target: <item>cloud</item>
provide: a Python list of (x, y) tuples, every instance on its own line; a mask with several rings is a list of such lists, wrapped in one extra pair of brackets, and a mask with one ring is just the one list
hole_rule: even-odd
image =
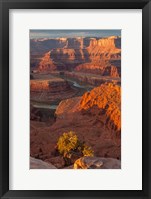
[(36, 38), (34, 39), (39, 38), (49, 38), (66, 37), (103, 37), (115, 35), (117, 36), (121, 36), (121, 30), (30, 30), (30, 37), (31, 39)]

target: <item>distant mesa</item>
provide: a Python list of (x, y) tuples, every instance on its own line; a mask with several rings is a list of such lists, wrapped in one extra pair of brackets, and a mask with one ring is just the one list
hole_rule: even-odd
[(38, 70), (41, 71), (67, 70), (71, 71), (75, 70), (81, 72), (81, 71), (86, 72), (99, 73), (102, 75), (107, 76), (119, 77), (121, 74), (120, 70), (121, 60), (121, 38), (113, 36), (106, 38), (91, 38), (87, 37), (83, 38), (64, 38), (37, 40), (30, 40), (31, 52), (31, 67), (38, 67)]

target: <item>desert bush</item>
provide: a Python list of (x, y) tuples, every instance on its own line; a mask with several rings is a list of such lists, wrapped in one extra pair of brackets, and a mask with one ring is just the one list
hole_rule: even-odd
[(84, 156), (94, 156), (94, 151), (91, 149), (92, 148), (86, 145), (84, 145), (83, 150), (82, 152)]
[(57, 147), (60, 154), (63, 155), (64, 158), (67, 164), (67, 165), (71, 164), (71, 159), (74, 155), (74, 158), (76, 153), (78, 159), (78, 157), (87, 156), (93, 156), (94, 153), (92, 149), (88, 146), (83, 143), (84, 142), (79, 141), (78, 137), (77, 136), (74, 132), (70, 131), (71, 132), (63, 133), (64, 134), (59, 137), (57, 144)]
[(59, 153), (64, 155), (69, 153), (71, 150), (75, 150), (77, 148), (78, 144), (78, 139), (76, 135), (77, 134), (75, 134), (71, 131), (68, 133), (63, 133), (63, 135), (59, 137), (58, 143), (57, 144)]

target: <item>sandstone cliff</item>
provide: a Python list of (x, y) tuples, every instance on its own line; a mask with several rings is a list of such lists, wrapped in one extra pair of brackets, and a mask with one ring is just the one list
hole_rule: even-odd
[(108, 37), (110, 38), (94, 39), (90, 40), (90, 45), (86, 48), (88, 56), (88, 62), (79, 65), (74, 69), (77, 71), (89, 72), (94, 73), (99, 73), (102, 75), (115, 77), (119, 77), (120, 75), (120, 67), (121, 53), (120, 38), (116, 37)]
[(44, 71), (45, 70), (49, 71), (50, 70), (51, 71), (56, 70), (56, 67), (52, 60), (50, 56), (50, 50), (49, 52), (45, 54), (43, 58), (41, 60), (39, 64), (39, 71)]
[[(118, 77), (118, 73), (116, 73), (116, 71), (114, 71), (114, 74), (112, 73), (113, 72), (105, 74), (108, 76), (101, 76), (100, 74), (96, 74), (81, 72), (75, 72), (77, 71), (71, 72), (65, 71), (64, 74), (64, 76), (70, 79), (73, 79), (78, 82), (83, 84), (84, 82), (87, 85), (98, 86), (104, 83), (115, 83), (120, 85), (121, 83), (121, 79), (122, 78)], [(112, 74), (112, 76), (109, 76), (109, 74)], [(117, 74), (115, 75), (114, 75), (115, 73)]]
[(120, 131), (121, 127), (121, 87), (118, 86), (113, 84), (103, 84), (99, 87), (94, 88), (91, 92), (88, 92), (84, 94), (80, 102), (80, 110), (84, 110), (94, 115), (105, 115), (106, 119), (106, 126), (107, 126), (111, 129), (116, 131)]

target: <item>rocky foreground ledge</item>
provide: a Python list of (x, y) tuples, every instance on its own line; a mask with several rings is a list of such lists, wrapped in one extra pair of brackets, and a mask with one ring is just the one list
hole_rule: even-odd
[[(121, 169), (121, 161), (113, 158), (109, 158), (93, 157), (82, 157), (75, 161), (74, 165), (72, 165), (68, 167), (62, 168), (65, 169)], [(30, 157), (30, 169), (57, 169), (53, 164), (45, 162), (41, 160)]]
[(30, 157), (30, 169), (57, 169), (55, 166), (50, 163), (45, 162), (41, 160)]

